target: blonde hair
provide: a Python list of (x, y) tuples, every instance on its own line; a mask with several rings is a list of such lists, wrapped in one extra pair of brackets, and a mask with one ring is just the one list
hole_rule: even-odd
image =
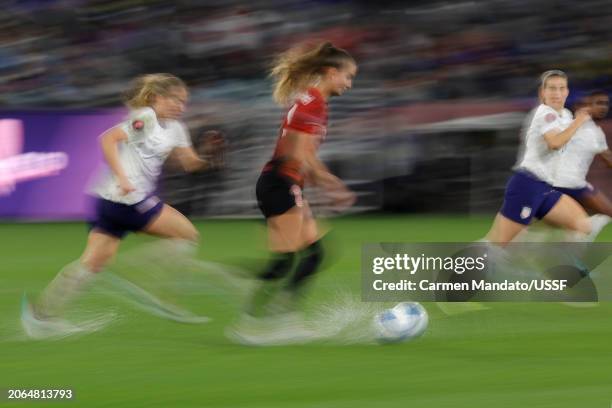
[(276, 102), (281, 105), (285, 105), (289, 104), (296, 93), (304, 90), (322, 74), (324, 73), (324, 69), (328, 67), (340, 68), (348, 62), (356, 63), (351, 55), (346, 51), (336, 47), (330, 42), (324, 42), (313, 47), (306, 45), (299, 45), (288, 50), (278, 55), (270, 72), (270, 76), (274, 78), (274, 86), (273, 97)]
[(567, 82), (568, 78), (568, 77), (566, 73), (562, 71), (557, 69), (552, 69), (554, 70), (548, 70), (541, 74), (540, 79), (540, 88), (543, 89), (546, 85), (547, 80), (553, 77), (557, 77), (564, 78)]
[(568, 77), (566, 73), (562, 71), (557, 69), (548, 70), (540, 75), (540, 85), (538, 88), (538, 98), (541, 103), (545, 103), (544, 97), (543, 97), (542, 93), (546, 85), (546, 83), (550, 78), (557, 77), (565, 79), (568, 83)]
[(179, 78), (171, 74), (165, 73), (156, 73), (154, 74), (148, 74), (137, 77), (134, 81), (131, 88), (124, 94), (124, 102), (129, 108), (134, 109), (152, 105), (154, 95), (167, 96), (173, 88), (177, 87), (187, 89), (186, 84)]

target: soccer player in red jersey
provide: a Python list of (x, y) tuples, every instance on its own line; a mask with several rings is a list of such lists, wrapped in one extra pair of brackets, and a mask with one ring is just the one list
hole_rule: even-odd
[(261, 286), (255, 294), (248, 309), (246, 318), (269, 316), (273, 305), (271, 293), (293, 305), (307, 281), (315, 274), (323, 258), (320, 230), (302, 193), (305, 184), (311, 184), (326, 191), (337, 207), (344, 208), (352, 205), (355, 200), (354, 195), (339, 178), (333, 175), (317, 156), (318, 149), (326, 136), (328, 113), (327, 100), (333, 96), (339, 96), (352, 87), (352, 82), (357, 70), (356, 62), (347, 51), (326, 42), (313, 47), (298, 46), (279, 55), (270, 74), (275, 79), (274, 98), (279, 105), (288, 108), (280, 130), (280, 134), (271, 160), (265, 165), (257, 183), (256, 192), (259, 207), (267, 221), (268, 241), (272, 256), (264, 272), (259, 275)]

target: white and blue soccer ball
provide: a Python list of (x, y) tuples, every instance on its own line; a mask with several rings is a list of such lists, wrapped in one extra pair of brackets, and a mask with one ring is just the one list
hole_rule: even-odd
[(427, 312), (423, 306), (416, 302), (403, 302), (390, 309), (385, 310), (374, 317), (374, 326), (378, 340), (384, 343), (405, 341), (413, 339), (421, 335), (426, 329), (428, 325), (428, 316)]

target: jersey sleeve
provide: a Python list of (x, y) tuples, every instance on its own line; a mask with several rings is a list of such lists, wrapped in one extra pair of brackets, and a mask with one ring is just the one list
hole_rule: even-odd
[(128, 136), (128, 141), (133, 142), (137, 142), (143, 140), (147, 135), (151, 133), (157, 124), (157, 118), (153, 109), (148, 107), (132, 110), (129, 114), (127, 119), (119, 126)]
[(598, 152), (601, 153), (608, 150), (609, 148), (607, 142), (605, 133), (602, 130), (599, 134), (598, 141)]
[(293, 107), (288, 111), (285, 125), (285, 129), (297, 131), (315, 135), (324, 135), (326, 128), (326, 105), (319, 99), (308, 95), (297, 100)]
[(174, 124), (175, 147), (191, 147), (192, 143), (188, 128), (182, 122), (176, 121)]
[(534, 120), (534, 124), (540, 127), (539, 133), (543, 135), (547, 133), (552, 130), (556, 129), (560, 131), (564, 128), (561, 117), (557, 112), (552, 109), (548, 107), (543, 107), (545, 108), (539, 109), (536, 113)]

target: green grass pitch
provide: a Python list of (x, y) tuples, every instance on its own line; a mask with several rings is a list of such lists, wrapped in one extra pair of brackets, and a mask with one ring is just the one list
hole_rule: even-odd
[[(116, 307), (123, 317), (102, 331), (56, 341), (25, 341), (19, 337), (19, 302), (24, 290), (36, 295), (61, 267), (79, 256), (84, 244), (85, 230), (82, 224), (0, 224), (0, 390), (0, 407), (50, 406), (83, 407), (258, 407), (263, 408), (454, 407), (551, 407), (610, 407), (612, 402), (612, 304), (604, 303), (592, 308), (573, 308), (559, 304), (527, 304), (495, 303), (487, 310), (446, 317), (434, 304), (424, 304), (430, 314), (430, 326), (423, 337), (413, 342), (386, 346), (323, 344), (258, 348), (235, 345), (224, 338), (224, 327), (237, 315), (240, 305), (216, 296), (192, 295), (191, 304), (214, 319), (209, 325), (185, 325), (155, 318), (110, 299), (87, 305), (101, 308)], [(362, 242), (395, 241), (415, 242), (470, 241), (485, 235), (492, 218), (388, 216), (345, 217), (331, 221), (338, 258), (335, 264), (318, 278), (309, 303), (326, 302), (332, 293), (328, 288), (339, 288), (360, 295), (360, 248)], [(209, 220), (196, 223), (203, 237), (199, 258), (219, 261), (260, 254), (264, 244), (260, 221)], [(76, 400), (68, 402), (7, 402), (6, 388), (56, 388), (73, 388)], [(133, 236), (125, 241), (122, 252), (139, 245), (148, 238)], [(608, 227), (599, 240), (612, 242), (612, 227)]]

